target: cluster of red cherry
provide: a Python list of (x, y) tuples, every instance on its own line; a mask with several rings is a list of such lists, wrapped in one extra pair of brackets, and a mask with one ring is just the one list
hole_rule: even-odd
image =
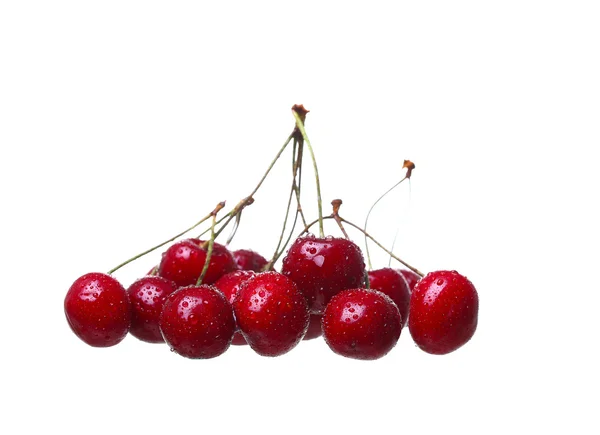
[[(70, 327), (79, 338), (91, 346), (108, 347), (121, 342), (128, 333), (143, 341), (154, 343), (166, 342), (173, 351), (187, 358), (211, 358), (222, 354), (232, 345), (248, 345), (261, 356), (277, 356), (287, 353), (301, 341), (322, 336), (334, 352), (347, 357), (359, 359), (377, 359), (387, 354), (397, 343), (403, 327), (407, 324), (416, 345), (428, 353), (441, 354), (452, 352), (470, 340), (476, 330), (478, 313), (478, 295), (471, 281), (455, 271), (435, 271), (424, 276), (391, 253), (392, 257), (414, 270), (386, 268), (367, 271), (361, 249), (347, 237), (343, 223), (359, 228), (338, 215), (341, 201), (334, 201), (334, 213), (323, 218), (319, 196), (319, 220), (321, 235), (311, 235), (303, 215), (304, 231), (288, 248), (279, 273), (272, 269), (285, 247), (280, 250), (281, 240), (271, 261), (250, 250), (231, 251), (214, 240), (230, 221), (240, 216), (241, 210), (253, 202), (253, 192), (227, 214), (229, 218), (216, 233), (217, 213), (225, 204), (220, 205), (198, 224), (212, 217), (211, 239), (188, 238), (174, 243), (163, 253), (160, 264), (126, 290), (110, 273), (140, 256), (135, 257), (107, 273), (88, 273), (77, 279), (68, 290), (64, 304), (65, 313)], [(301, 216), (299, 178), (302, 147), (306, 144), (310, 147), (303, 125), (306, 113), (302, 106), (293, 106), (297, 125), (287, 142), (294, 140), (293, 164), (295, 169), (290, 197), (295, 193), (299, 201), (295, 217)], [(324, 237), (322, 219), (335, 219), (346, 237)], [(145, 254), (176, 239), (180, 235), (144, 253)], [(363, 234), (374, 241), (364, 228)]]

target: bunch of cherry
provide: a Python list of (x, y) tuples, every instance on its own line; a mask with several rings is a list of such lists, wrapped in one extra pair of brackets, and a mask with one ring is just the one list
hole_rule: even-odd
[[(129, 333), (140, 340), (151, 343), (167, 343), (171, 350), (184, 357), (201, 359), (219, 356), (232, 345), (248, 345), (261, 356), (277, 356), (287, 353), (301, 341), (323, 336), (327, 344), (335, 353), (352, 358), (369, 360), (383, 357), (395, 346), (406, 323), (417, 346), (430, 354), (444, 354), (454, 351), (470, 340), (476, 330), (478, 313), (478, 295), (472, 283), (457, 271), (434, 271), (425, 276), (399, 259), (408, 268), (396, 269), (390, 267), (367, 271), (361, 249), (347, 237), (343, 223), (359, 228), (339, 216), (339, 201), (331, 216), (322, 217), (319, 197), (320, 236), (310, 234), (300, 206), (299, 172), (303, 146), (307, 145), (314, 156), (304, 129), (305, 111), (302, 106), (293, 106), (296, 127), (287, 142), (294, 141), (293, 165), (295, 170), (290, 197), (297, 195), (296, 218), (302, 217), (305, 231), (292, 242), (283, 259), (280, 272), (274, 271), (274, 263), (287, 246), (281, 247), (281, 238), (273, 258), (269, 261), (252, 250), (231, 251), (215, 240), (228, 223), (241, 215), (241, 210), (254, 201), (252, 196), (260, 185), (228, 214), (222, 227), (216, 232), (218, 207), (202, 221), (212, 218), (209, 239), (189, 238), (172, 243), (163, 254), (159, 265), (126, 289), (109, 273), (141, 256), (134, 257), (108, 273), (88, 273), (77, 279), (68, 290), (64, 304), (66, 318), (73, 332), (88, 345), (106, 348), (118, 344)], [(324, 237), (323, 219), (335, 219), (346, 237)], [(364, 228), (362, 233), (373, 240)]]

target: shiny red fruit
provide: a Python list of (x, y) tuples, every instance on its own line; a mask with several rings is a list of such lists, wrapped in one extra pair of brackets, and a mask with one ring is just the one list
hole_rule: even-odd
[(360, 287), (364, 285), (365, 269), (364, 259), (359, 247), (351, 241), (346, 239), (333, 237), (319, 238), (309, 235), (295, 240), (284, 258), (281, 273), (295, 282), (307, 299), (312, 313), (321, 314), (329, 301), (334, 295), (345, 289)]
[(418, 282), (411, 296), (409, 326), (410, 333), (417, 346), (426, 352), (433, 354), (446, 354), (455, 350), (462, 346), (471, 339), (475, 332), (477, 326), (479, 301), (477, 291), (473, 285), (467, 278), (455, 271), (436, 271), (428, 274)]
[[(207, 250), (202, 248), (205, 242), (197, 239), (187, 239), (176, 243), (169, 247), (163, 255), (159, 266), (158, 275), (175, 282), (179, 286), (195, 285), (203, 269), (206, 258)], [(223, 275), (237, 269), (234, 258), (229, 250), (224, 246), (214, 242), (212, 255), (207, 272), (203, 280), (203, 284), (212, 284)]]
[(229, 347), (235, 330), (235, 322), (231, 306), (220, 291), (213, 286), (208, 285), (182, 287), (168, 297), (164, 305), (159, 322), (163, 338), (173, 351), (184, 357), (196, 359), (206, 359), (218, 356), (225, 352)]
[(305, 335), (309, 322), (309, 313), (306, 300), (293, 281), (277, 272), (263, 272), (244, 282), (233, 304), (235, 315), (239, 326), (246, 340), (253, 350), (264, 356), (278, 356), (286, 353), (296, 346)]
[(268, 262), (264, 257), (254, 251), (245, 249), (240, 249), (242, 250), (237, 250), (232, 253), (238, 268), (241, 270), (247, 270), (257, 272), (261, 272)]
[(130, 332), (133, 336), (143, 341), (151, 343), (160, 343), (164, 342), (159, 326), (159, 318), (165, 301), (170, 294), (174, 292), (177, 288), (175, 283), (159, 276), (152, 276), (148, 275), (134, 282), (127, 290), (128, 295), (131, 302), (132, 310), (132, 318)]
[(397, 269), (403, 276), (407, 282), (409, 286), (411, 293), (414, 289), (414, 288), (418, 281), (420, 281), (421, 277), (421, 276), (414, 272), (410, 270), (406, 269)]
[(344, 290), (332, 298), (323, 315), (323, 336), (329, 347), (337, 354), (351, 358), (365, 360), (372, 360), (380, 358), (387, 354), (396, 344), (401, 334), (402, 326), (400, 314), (397, 307), (389, 297), (379, 291), (359, 288), (355, 289)]
[(410, 295), (410, 291), (409, 286), (401, 273), (395, 269), (387, 268), (373, 270), (368, 272), (370, 287), (372, 289), (380, 291), (390, 297), (399, 309), (402, 321), (402, 328), (406, 325), (409, 313)]
[[(230, 304), (233, 304), (242, 284), (249, 279), (256, 275), (254, 271), (238, 270), (237, 271), (231, 272), (218, 279), (214, 284), (224, 295)], [(246, 345), (247, 343), (243, 336), (239, 331), (239, 328), (236, 322), (236, 330), (232, 342), (233, 345)]]
[(322, 319), (322, 315), (312, 314), (310, 316), (308, 328), (303, 340), (309, 340), (320, 337), (322, 334), (322, 328), (321, 323)]
[(121, 284), (112, 276), (102, 273), (88, 273), (77, 279), (70, 287), (64, 301), (64, 310), (69, 325), (75, 334), (86, 343), (95, 347), (107, 347), (115, 345), (122, 341), (128, 333), (131, 322), (131, 306), (127, 293)]

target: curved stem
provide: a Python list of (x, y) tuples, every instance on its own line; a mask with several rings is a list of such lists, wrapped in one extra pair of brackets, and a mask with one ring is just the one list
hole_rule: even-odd
[[(341, 221), (351, 226), (359, 231), (372, 241), (392, 258), (399, 262), (406, 267), (416, 273), (423, 278), (424, 274), (416, 268), (407, 263), (403, 260), (398, 257), (380, 243), (369, 234), (362, 228), (355, 224), (345, 219), (340, 217)], [(308, 224), (300, 235), (301, 235), (309, 231), (310, 227), (317, 223), (319, 220), (315, 220)], [(329, 216), (323, 217), (323, 219), (335, 219), (333, 215)]]
[(309, 140), (306, 133), (303, 122), (299, 114), (294, 110), (292, 112), (296, 120), (296, 125), (302, 136), (309, 150), (311, 157), (315, 174), (316, 185), (317, 191), (318, 211), (319, 217), (319, 227), (320, 237), (325, 237), (324, 234), (323, 221), (322, 204), (320, 182), (316, 160), (313, 149)]
[(298, 142), (296, 139), (293, 146), (292, 165), (293, 172), (292, 175), (292, 184), (289, 195), (287, 203), (285, 216), (277, 245), (275, 250), (271, 259), (265, 267), (265, 270), (270, 270), (274, 264), (277, 260), (279, 251), (284, 237), (287, 224), (291, 207), (291, 205), (295, 190), (295, 186), (296, 166), (297, 164), (296, 159), (296, 155), (298, 147)]
[(384, 251), (394, 259), (402, 264), (409, 269), (416, 273), (422, 277), (425, 275), (416, 268), (407, 263), (395, 255), (381, 244), (369, 234), (357, 225), (354, 224), (342, 218), (341, 217), (342, 222), (346, 223), (351, 226), (362, 232), (365, 236), (371, 240)]
[[(374, 208), (380, 201), (382, 199), (394, 189), (404, 181), (407, 177), (406, 176), (397, 183), (389, 189), (376, 200), (370, 208), (367, 214), (365, 221), (364, 228), (365, 232), (367, 231), (367, 227), (369, 218), (371, 213)], [(372, 266), (370, 254), (367, 238), (365, 234), (365, 245), (368, 264), (369, 269), (372, 269)]]
[(191, 231), (204, 222), (212, 216), (212, 212), (206, 216), (192, 226), (169, 239), (141, 253), (125, 261), (112, 269), (108, 273), (109, 275), (115, 272), (124, 266), (167, 244), (182, 236), (187, 233)]
[[(215, 238), (219, 237), (222, 231), (228, 226), (232, 219), (236, 218), (239, 213), (241, 213), (242, 209), (254, 202), (253, 196), (259, 189), (272, 169), (275, 164), (286, 148), (294, 136), (292, 132), (286, 140), (272, 161), (256, 186), (250, 194), (239, 202), (235, 207), (219, 220), (216, 222), (219, 223), (226, 219), (228, 220), (216, 231)], [(209, 231), (206, 230), (197, 237), (201, 237)]]

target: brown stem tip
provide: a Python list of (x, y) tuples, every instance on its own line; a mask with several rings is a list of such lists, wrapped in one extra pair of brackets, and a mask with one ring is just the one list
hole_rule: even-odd
[(402, 168), (406, 168), (407, 169), (406, 178), (410, 179), (412, 172), (415, 168), (415, 164), (412, 161), (408, 160), (404, 160)]
[[(309, 111), (301, 104), (299, 105), (297, 104), (292, 107), (292, 111), (297, 113), (299, 116), (303, 124), (305, 123), (306, 115)], [(295, 126), (293, 133), (294, 138), (301, 144), (303, 143), (303, 139), (302, 135), (297, 126)]]
[(341, 199), (334, 199), (331, 203), (331, 204), (333, 208), (333, 215), (339, 215), (339, 209), (343, 202)]
[(227, 202), (223, 201), (219, 203), (211, 213), (211, 216), (216, 216), (220, 210), (224, 208)]

